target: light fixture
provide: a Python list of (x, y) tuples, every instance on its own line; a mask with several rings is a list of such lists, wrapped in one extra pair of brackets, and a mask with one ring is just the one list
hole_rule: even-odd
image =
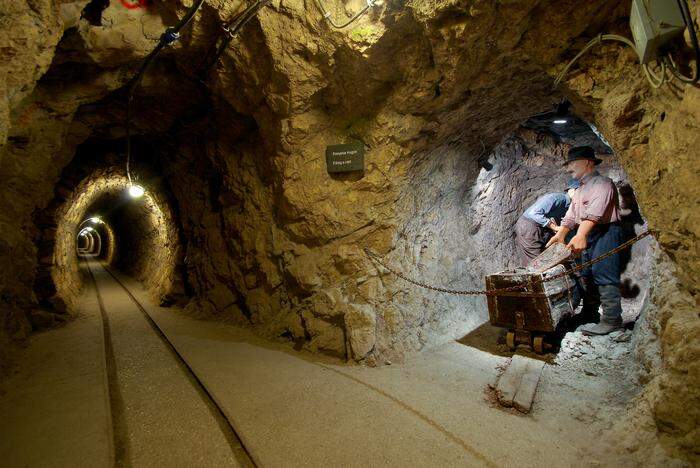
[(138, 185), (130, 185), (128, 191), (129, 195), (133, 198), (139, 198), (143, 196), (145, 192), (145, 190), (142, 186)]
[(552, 118), (552, 123), (556, 125), (566, 125), (569, 121), (571, 103), (565, 99), (557, 104), (556, 109)]
[(90, 220), (93, 224), (97, 224), (102, 223), (102, 220), (98, 217), (91, 217)]

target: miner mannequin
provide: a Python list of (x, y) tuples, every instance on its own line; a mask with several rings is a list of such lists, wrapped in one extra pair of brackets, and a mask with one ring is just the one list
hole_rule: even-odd
[(516, 246), (521, 266), (525, 267), (544, 250), (545, 245), (552, 235), (560, 229), (559, 223), (569, 208), (575, 190), (580, 184), (576, 179), (569, 179), (564, 192), (555, 192), (546, 194), (538, 198), (523, 214), (516, 223)]
[[(571, 148), (564, 166), (567, 172), (581, 183), (576, 191), (559, 230), (547, 244), (564, 243), (567, 234), (576, 228), (576, 233), (566, 246), (574, 252), (582, 254), (581, 260), (585, 262), (604, 254), (619, 246), (621, 241), (621, 233), (617, 190), (612, 180), (599, 174), (594, 168), (602, 161), (596, 157), (593, 149), (588, 146)], [(584, 289), (584, 304), (582, 318), (596, 322), (598, 308), (602, 304), (603, 312), (598, 323), (589, 323), (582, 328), (582, 332), (587, 335), (604, 335), (622, 328), (620, 285), (620, 263), (619, 254), (615, 254), (583, 270), (581, 276)]]

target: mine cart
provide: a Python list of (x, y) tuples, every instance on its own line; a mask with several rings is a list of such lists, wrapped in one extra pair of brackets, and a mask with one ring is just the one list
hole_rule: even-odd
[(523, 285), (524, 287), (515, 291), (509, 291), (487, 296), (490, 321), (492, 325), (508, 329), (506, 340), (509, 347), (513, 349), (519, 344), (530, 345), (538, 353), (543, 353), (545, 349), (544, 337), (548, 333), (554, 332), (560, 321), (574, 312), (572, 296), (575, 285), (574, 279), (568, 275), (549, 281), (541, 281), (566, 271), (570, 254), (561, 244), (555, 244), (534, 260), (528, 268), (509, 270), (486, 276), (486, 290), (491, 291)]

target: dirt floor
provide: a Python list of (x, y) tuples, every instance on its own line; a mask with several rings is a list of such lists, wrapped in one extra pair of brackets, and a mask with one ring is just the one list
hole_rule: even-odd
[[(628, 336), (585, 338), (577, 332), (565, 334), (559, 353), (538, 357), (521, 349), (518, 353), (547, 360), (530, 415), (497, 406), (489, 392), (489, 385), (508, 364), (509, 354), (500, 343), (503, 331), (484, 325), (459, 342), (449, 343), (399, 362), (372, 368), (353, 365), (261, 340), (245, 329), (224, 323), (192, 319), (177, 309), (156, 307), (138, 283), (122, 275), (118, 276), (143, 305), (197, 375), (233, 427), (255, 464), (262, 466), (408, 466), (634, 466), (638, 462), (626, 453), (605, 451), (598, 436), (612, 426), (640, 389), (628, 376)], [(101, 320), (93, 288), (85, 293), (79, 315), (63, 327), (36, 335), (17, 373), (4, 383), (0, 403), (2, 419), (10, 422), (11, 434), (0, 442), (0, 456), (12, 466), (106, 466), (112, 450), (120, 463), (132, 466), (236, 466), (242, 448), (235, 445), (168, 349), (126, 294), (104, 270), (94, 264), (95, 275), (108, 316), (109, 340), (105, 357), (100, 351)], [(87, 382), (78, 375), (65, 389), (62, 384), (74, 369), (89, 368), (95, 376)], [(81, 456), (55, 458), (56, 453), (71, 454), (76, 431), (83, 431)], [(81, 389), (86, 396), (68, 406), (69, 396)], [(95, 348), (71, 350), (77, 339)], [(52, 402), (51, 410), (36, 401)], [(114, 447), (106, 435), (113, 432)], [(110, 405), (106, 385), (113, 397)], [(35, 388), (38, 392), (18, 391)]]
[[(125, 292), (97, 262), (90, 262), (96, 287), (89, 287), (84, 296), (80, 315), (61, 329), (44, 332), (34, 337), (25, 360), (4, 386), (0, 407), (3, 420), (12, 422), (12, 437), (3, 438), (2, 458), (12, 466), (106, 466), (112, 456), (116, 466), (249, 466), (239, 462), (240, 446), (215, 410), (199, 390), (166, 343), (155, 333), (141, 312)], [(77, 431), (86, 452), (69, 450)], [(54, 401), (49, 410), (36, 399)], [(102, 346), (102, 325), (107, 332), (106, 347)], [(104, 304), (106, 321), (101, 321), (100, 302)], [(60, 412), (67, 400), (77, 399), (71, 406)], [(64, 459), (55, 460), (56, 452), (66, 454)], [(52, 373), (52, 379), (43, 379), (43, 373)], [(38, 393), (22, 393), (28, 388)], [(77, 344), (84, 344), (80, 349), (73, 348)], [(95, 407), (103, 411), (96, 414)]]

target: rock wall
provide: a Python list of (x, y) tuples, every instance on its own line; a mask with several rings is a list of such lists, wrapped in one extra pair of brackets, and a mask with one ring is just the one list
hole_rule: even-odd
[(129, 200), (125, 195), (125, 186), (121, 191), (121, 200), (127, 199), (118, 210), (110, 211), (106, 218), (114, 228), (119, 246), (114, 259), (114, 265), (142, 282), (156, 302), (162, 305), (169, 305), (179, 300), (186, 293), (182, 275), (183, 252), (181, 247), (179, 227), (174, 215), (167, 202), (158, 190), (154, 190), (154, 185), (140, 200)]
[[(189, 310), (201, 308), (251, 324), (266, 336), (287, 336), (305, 347), (369, 362), (393, 359), (476, 325), (483, 317), (483, 302), (410, 295), (403, 283), (378, 271), (361, 250), (367, 246), (419, 277), (456, 286), (476, 285), (484, 268), (508, 260), (508, 227), (482, 215), (492, 206), (510, 220), (530, 197), (507, 192), (513, 205), (482, 202), (504, 188), (478, 169), (476, 161), (485, 153), (517, 156), (519, 142), (506, 139), (528, 115), (548, 109), (564, 95), (607, 137), (635, 189), (643, 213), (676, 270), (677, 281), (650, 299), (663, 355), (644, 395), (667, 450), (697, 458), (700, 398), (698, 361), (700, 328), (697, 295), (699, 289), (697, 123), (700, 117), (700, 89), (676, 84), (653, 91), (643, 79), (633, 53), (612, 45), (599, 46), (580, 61), (560, 90), (551, 90), (552, 78), (589, 39), (602, 31), (626, 34), (629, 2), (535, 0), (527, 2), (428, 0), (417, 2), (388, 1), (345, 31), (331, 30), (312, 1), (274, 0), (231, 46), (201, 86), (195, 78), (199, 61), (219, 28), (241, 5), (221, 0), (207, 1), (191, 30), (150, 72), (139, 95), (138, 132), (159, 140), (160, 156), (182, 220), (187, 277), (195, 298)], [(31, 288), (37, 272), (36, 227), (31, 213), (50, 204), (55, 184), (79, 143), (91, 136), (123, 138), (123, 97), (118, 94), (161, 29), (185, 11), (181, 2), (153, 2), (152, 9), (129, 14), (113, 1), (97, 23), (78, 18), (85, 3), (43, 0), (32, 7), (15, 3), (3, 9), (2, 52), (0, 117), (1, 167), (0, 262), (17, 266), (11, 275), (0, 275), (4, 308), (2, 340), (25, 333), (22, 310), (36, 301)], [(361, 140), (367, 148), (367, 165), (363, 176), (328, 176), (322, 163), (326, 144)], [(363, 1), (338, 2), (334, 15), (358, 10)], [(452, 241), (461, 255), (448, 256), (443, 243)], [(493, 245), (499, 253), (482, 255), (479, 245)], [(699, 3), (689, 2), (696, 18)]]

